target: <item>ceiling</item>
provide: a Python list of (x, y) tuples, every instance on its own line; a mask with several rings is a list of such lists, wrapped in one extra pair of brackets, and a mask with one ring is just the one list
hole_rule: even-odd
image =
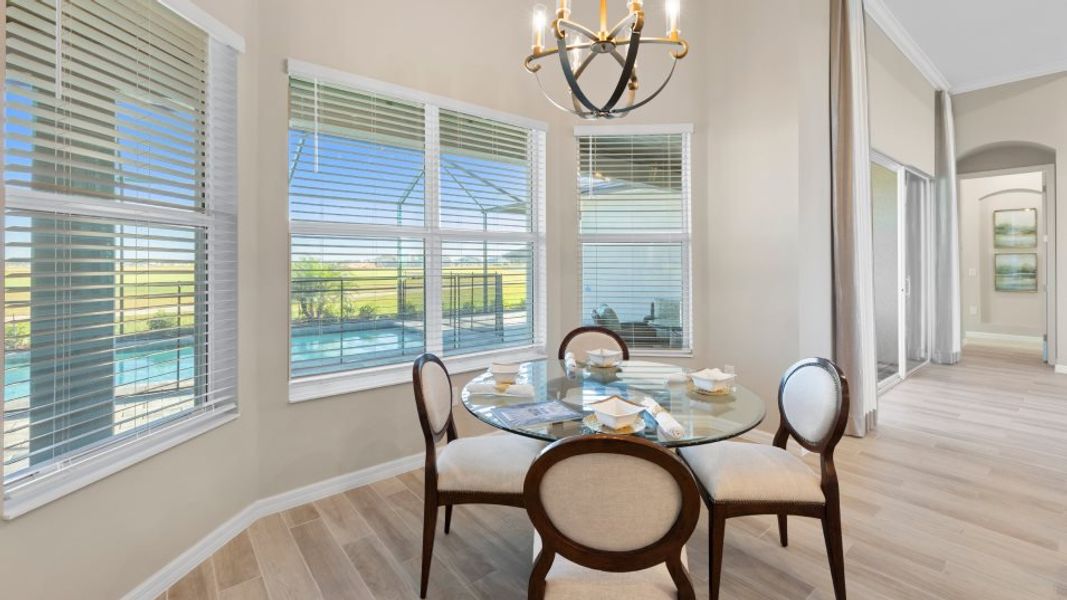
[(947, 87), (955, 94), (1067, 70), (1067, 0), (865, 0), (870, 14), (932, 80), (941, 75), (940, 87)]

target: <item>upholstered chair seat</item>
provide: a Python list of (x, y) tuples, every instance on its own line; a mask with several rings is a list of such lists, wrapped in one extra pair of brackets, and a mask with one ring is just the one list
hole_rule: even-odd
[(438, 490), (456, 492), (482, 492), (512, 494), (522, 494), (524, 482), (528, 468), (546, 444), (540, 441), (511, 434), (464, 438), (459, 438), (437, 449), (437, 464)]
[(433, 354), (423, 354), (414, 362), (412, 374), (417, 412), (426, 448), (422, 561), (420, 580), (420, 598), (426, 598), (439, 507), (445, 506), (444, 533), (449, 534), (454, 505), (475, 503), (511, 506), (521, 508), (525, 506), (524, 482), (527, 471), (546, 443), (514, 435), (495, 435), (472, 438), (459, 438), (452, 413), (453, 399), (451, 378), (443, 362)]
[(825, 500), (820, 479), (807, 465), (792, 453), (774, 446), (734, 442), (721, 442), (702, 446), (681, 449), (681, 453), (703, 487), (715, 502), (778, 502), (824, 504)]
[[(581, 566), (557, 554), (545, 579), (545, 600), (678, 600), (678, 591), (665, 562), (646, 569), (632, 572), (614, 573), (606, 576), (604, 572)], [(537, 557), (541, 550), (541, 537), (534, 533), (533, 557)], [(683, 547), (681, 554), (681, 564), (688, 564), (687, 552)]]
[[(726, 520), (733, 517), (764, 514), (777, 514), (781, 546), (788, 546), (788, 519), (790, 515), (821, 519), (836, 600), (846, 600), (843, 542), (841, 530), (840, 495), (833, 454), (844, 432), (849, 412), (848, 382), (838, 366), (826, 359), (808, 358), (793, 364), (783, 376), (779, 388), (780, 424), (771, 446), (731, 442), (724, 442), (682, 449), (679, 454), (698, 478), (709, 513), (709, 600), (719, 599)], [(789, 439), (793, 439), (803, 448), (819, 455), (820, 467), (818, 475), (797, 457), (786, 450)]]
[(645, 600), (694, 600), (695, 595), (687, 567), (685, 546), (699, 518), (699, 490), (691, 472), (678, 457), (661, 447), (646, 440), (623, 436), (593, 435), (572, 437), (555, 442), (543, 451), (530, 467), (524, 486), (527, 511), (535, 529), (532, 568), (528, 592), (528, 600), (595, 600), (622, 599)]

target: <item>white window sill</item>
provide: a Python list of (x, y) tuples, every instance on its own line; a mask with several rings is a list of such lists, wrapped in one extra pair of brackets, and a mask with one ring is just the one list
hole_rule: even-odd
[(664, 350), (635, 348), (631, 348), (630, 353), (631, 357), (642, 357), (653, 358), (657, 357), (664, 358), (690, 358), (694, 355), (692, 349), (676, 349)]
[[(403, 384), (412, 384), (412, 362), (407, 362), (400, 364), (303, 378), (289, 381), (289, 403), (295, 403)], [(547, 355), (544, 347), (524, 347), (503, 349), (486, 352), (449, 357), (442, 357), (451, 375), (484, 370), (495, 360), (503, 360), (509, 362), (521, 362), (545, 359)]]
[(238, 417), (237, 409), (233, 408), (224, 412), (203, 415), (181, 422), (141, 438), (134, 438), (124, 443), (90, 454), (67, 467), (21, 482), (10, 485), (4, 490), (2, 517), (5, 521), (13, 519), (107, 477), (119, 471), (232, 421)]

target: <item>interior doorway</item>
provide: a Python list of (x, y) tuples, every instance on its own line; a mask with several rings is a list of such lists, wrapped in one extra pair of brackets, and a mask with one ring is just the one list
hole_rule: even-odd
[(966, 342), (1002, 345), (1039, 350), (1045, 363), (1055, 364), (1055, 307), (1055, 206), (1053, 165), (966, 173), (960, 175), (961, 285), (961, 311)]
[(875, 304), (875, 333), (879, 388), (884, 390), (903, 380), (930, 361), (930, 329), (932, 305), (931, 230), (930, 206), (931, 178), (918, 170), (901, 164), (886, 156), (873, 151), (871, 164), (873, 268)]

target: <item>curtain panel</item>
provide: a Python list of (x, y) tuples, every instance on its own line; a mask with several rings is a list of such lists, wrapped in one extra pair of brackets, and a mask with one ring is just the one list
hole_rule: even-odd
[(933, 327), (932, 361), (936, 363), (952, 365), (959, 362), (962, 344), (959, 257), (959, 213), (954, 124), (951, 97), (947, 91), (938, 91), (936, 101), (936, 118), (935, 129), (936, 139), (935, 188), (933, 214), (935, 233), (934, 247), (935, 277), (935, 305)]
[(862, 0), (831, 0), (830, 75), (833, 265), (834, 307), (834, 358), (848, 378), (851, 394), (850, 416), (847, 433), (854, 436), (863, 436), (877, 424), (877, 394), (875, 352), (872, 259), (870, 162), (864, 10)]

